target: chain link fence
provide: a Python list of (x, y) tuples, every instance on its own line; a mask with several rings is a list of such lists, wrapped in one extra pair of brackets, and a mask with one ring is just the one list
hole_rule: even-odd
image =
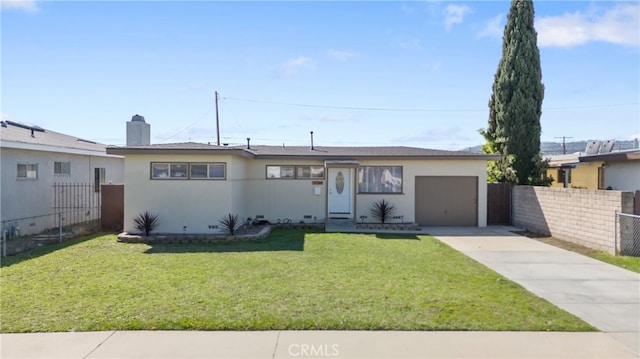
[(628, 256), (640, 257), (640, 216), (636, 215), (621, 213), (616, 213), (616, 254)]

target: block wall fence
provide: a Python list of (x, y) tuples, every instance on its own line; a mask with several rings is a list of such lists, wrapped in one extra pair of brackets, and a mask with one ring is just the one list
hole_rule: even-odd
[(513, 191), (512, 203), (513, 207), (513, 225), (522, 228), (538, 233), (552, 236), (591, 248), (605, 251), (615, 254), (615, 237), (616, 223), (615, 212), (628, 213), (634, 213), (634, 192), (595, 190), (522, 186), (514, 186)]

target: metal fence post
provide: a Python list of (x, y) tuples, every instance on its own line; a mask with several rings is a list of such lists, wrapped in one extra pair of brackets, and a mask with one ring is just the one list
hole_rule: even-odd
[(614, 252), (616, 256), (619, 255), (618, 242), (618, 214), (617, 210), (615, 210), (614, 215)]
[(63, 231), (62, 224), (63, 220), (62, 217), (62, 213), (59, 213), (59, 218), (58, 222), (59, 230), (59, 242), (61, 243), (63, 239)]
[(2, 255), (3, 257), (7, 257), (7, 240), (6, 236), (7, 232), (3, 227), (2, 229)]

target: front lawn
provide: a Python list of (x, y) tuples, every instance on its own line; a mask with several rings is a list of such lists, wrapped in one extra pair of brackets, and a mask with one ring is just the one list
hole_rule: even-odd
[(572, 315), (535, 296), (519, 286), (429, 236), (378, 235), (311, 233), (299, 230), (276, 230), (265, 240), (253, 243), (219, 244), (175, 244), (155, 245), (118, 243), (112, 234), (78, 240), (4, 259), (1, 270), (1, 332), (118, 330), (149, 329), (242, 330), (294, 329), (443, 330), (590, 331), (594, 328)]

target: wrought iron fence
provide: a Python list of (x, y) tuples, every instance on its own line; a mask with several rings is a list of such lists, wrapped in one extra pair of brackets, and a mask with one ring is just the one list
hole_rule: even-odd
[(631, 214), (619, 213), (616, 212), (616, 254), (628, 256), (640, 257), (640, 216)]
[(59, 241), (79, 235), (95, 232), (100, 229), (101, 209), (101, 197), (100, 188), (91, 183), (55, 183), (52, 187), (52, 196), (49, 201), (51, 208), (47, 213), (16, 218), (5, 219), (0, 222), (2, 254), (5, 257), (12, 246), (17, 248), (28, 249), (51, 239)]

